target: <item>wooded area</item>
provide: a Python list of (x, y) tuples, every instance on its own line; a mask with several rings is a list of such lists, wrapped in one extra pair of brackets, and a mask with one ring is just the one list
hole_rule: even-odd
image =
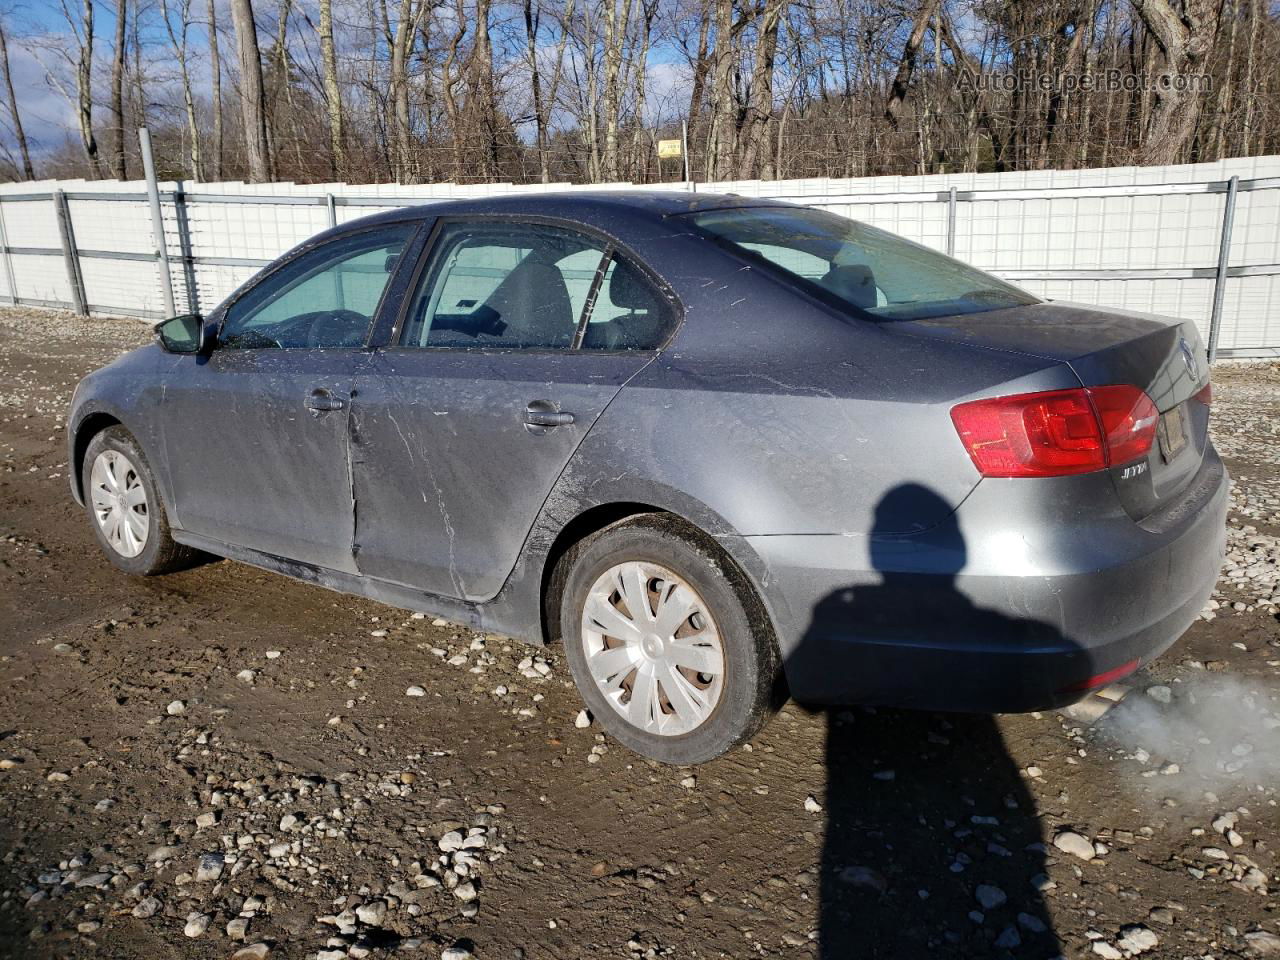
[[(64, 0), (50, 13), (11, 5), (0, 18), (0, 175), (10, 178), (140, 176), (135, 128), (151, 128), (162, 176), (197, 180), (639, 182), (682, 179), (680, 160), (658, 160), (655, 141), (688, 133), (691, 176), (707, 180), (941, 173), (1190, 162), (1277, 152), (1280, 33), (1268, 0), (645, 0)], [(61, 140), (33, 143), (24, 104), (33, 90), (14, 84), (10, 61), (16, 48), (34, 59), (75, 120)]]

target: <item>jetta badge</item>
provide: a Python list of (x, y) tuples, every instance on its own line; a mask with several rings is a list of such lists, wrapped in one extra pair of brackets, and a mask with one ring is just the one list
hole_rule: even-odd
[(1182, 338), (1179, 344), (1186, 367), (1193, 380), (1198, 381), (1199, 377), (1198, 363), (1192, 350), (1185, 338)]

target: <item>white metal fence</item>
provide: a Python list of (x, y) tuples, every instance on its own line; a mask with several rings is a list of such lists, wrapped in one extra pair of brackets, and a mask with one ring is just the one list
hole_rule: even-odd
[[(1195, 319), (1221, 356), (1280, 356), (1280, 156), (1180, 166), (911, 177), (734, 182), (614, 188), (733, 193), (788, 200), (828, 209), (895, 231), (1005, 277), (1042, 296)], [(84, 312), (163, 317), (167, 280), (177, 309), (207, 311), (264, 264), (325, 227), (381, 210), (417, 203), (522, 192), (599, 189), (566, 185), (322, 185), (162, 182), (159, 186), (161, 247), (144, 182), (47, 181), (0, 185), (0, 302), (65, 307)]]

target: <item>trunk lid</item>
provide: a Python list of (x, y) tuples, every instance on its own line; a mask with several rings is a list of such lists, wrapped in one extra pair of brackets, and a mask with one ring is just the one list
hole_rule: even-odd
[(1133, 384), (1146, 392), (1161, 415), (1156, 442), (1145, 460), (1113, 466), (1110, 471), (1120, 501), (1136, 521), (1177, 500), (1199, 470), (1207, 445), (1209, 408), (1200, 392), (1209, 383), (1208, 363), (1194, 322), (1169, 320), (1143, 314), (1061, 303), (1043, 303), (980, 313), (892, 323), (892, 329), (901, 334), (949, 340), (985, 348), (1055, 360), (1070, 366), (1083, 385)]

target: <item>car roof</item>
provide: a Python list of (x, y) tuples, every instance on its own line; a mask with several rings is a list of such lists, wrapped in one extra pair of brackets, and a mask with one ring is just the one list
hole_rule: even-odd
[(770, 206), (790, 206), (780, 201), (729, 194), (647, 190), (586, 190), (519, 193), (494, 196), (441, 201), (390, 210), (346, 223), (338, 231), (357, 225), (362, 227), (386, 222), (442, 216), (488, 214), (541, 216), (591, 220), (602, 215), (630, 215), (648, 219), (710, 210)]

